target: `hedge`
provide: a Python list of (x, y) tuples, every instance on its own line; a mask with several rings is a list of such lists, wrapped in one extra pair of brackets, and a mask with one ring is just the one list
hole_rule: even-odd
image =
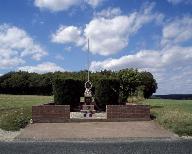
[(69, 79), (55, 79), (53, 82), (53, 88), (54, 100), (55, 104), (60, 105), (70, 105), (72, 111), (73, 110), (79, 106), (80, 101), (80, 97), (83, 96), (84, 90), (84, 84), (83, 82), (79, 80)]
[(49, 74), (41, 75), (41, 74), (22, 72), (11, 72), (1, 76), (0, 77), (0, 93), (3, 94), (7, 94), (24, 95), (52, 95), (52, 76)]
[[(60, 105), (70, 105), (72, 111), (79, 106), (80, 101), (80, 97), (82, 97), (84, 93), (85, 88), (84, 87), (84, 82), (79, 80), (69, 79), (55, 79), (53, 82), (53, 88), (54, 100), (55, 104)], [(107, 104), (108, 105), (115, 105), (119, 104), (118, 99), (119, 101), (119, 87), (120, 85), (119, 80), (115, 79), (100, 79), (96, 82), (95, 89), (95, 99), (98, 106), (101, 110), (105, 110)]]
[(106, 105), (115, 105), (119, 104), (119, 90), (120, 84), (119, 80), (115, 79), (101, 79), (97, 81), (95, 93), (95, 99), (97, 104), (101, 110), (105, 110), (106, 109)]
[[(29, 95), (53, 95), (52, 82), (55, 78), (72, 79), (76, 80), (80, 80), (84, 83), (87, 79), (87, 70), (83, 70), (85, 71), (73, 72), (58, 72), (42, 74), (23, 72), (24, 71), (14, 72), (10, 72), (1, 76), (0, 77), (0, 93), (2, 94), (6, 94)], [(105, 70), (104, 71), (96, 72), (91, 72), (90, 75), (90, 80), (92, 81), (93, 85), (92, 91), (95, 93), (94, 90), (98, 80), (105, 78), (114, 78), (120, 80), (121, 93), (122, 102), (123, 102), (127, 101), (127, 97), (128, 97), (137, 92), (138, 87), (143, 86), (143, 93), (145, 98), (149, 97), (155, 92), (157, 88), (157, 84), (153, 76), (150, 72), (139, 72), (138, 70), (134, 69), (125, 69), (118, 71), (114, 72)], [(83, 90), (84, 92), (84, 88), (83, 86)]]

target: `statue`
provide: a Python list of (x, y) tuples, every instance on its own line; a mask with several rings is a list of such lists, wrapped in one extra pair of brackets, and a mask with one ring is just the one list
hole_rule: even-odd
[(85, 101), (85, 105), (91, 105), (92, 101), (92, 90), (91, 92), (92, 85), (90, 81), (87, 81), (85, 84), (85, 90), (84, 95)]

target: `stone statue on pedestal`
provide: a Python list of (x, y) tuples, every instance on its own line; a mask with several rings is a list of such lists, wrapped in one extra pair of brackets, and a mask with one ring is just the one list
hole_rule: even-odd
[(94, 106), (92, 103), (93, 101), (92, 93), (91, 88), (92, 88), (92, 84), (89, 79), (89, 39), (88, 42), (88, 79), (85, 83), (85, 87), (84, 98), (84, 104), (82, 106), (81, 112), (85, 113), (84, 114), (84, 117), (87, 117), (88, 114), (88, 117), (92, 117), (92, 114), (95, 113)]

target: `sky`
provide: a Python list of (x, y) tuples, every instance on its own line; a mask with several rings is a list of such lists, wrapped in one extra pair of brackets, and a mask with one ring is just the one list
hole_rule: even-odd
[(116, 71), (126, 68), (134, 68), (140, 71), (148, 71), (152, 73), (158, 84), (157, 94), (176, 94), (192, 93), (192, 0), (16, 0), (0, 0), (0, 76), (11, 71), (24, 71), (42, 73), (58, 71), (77, 71), (87, 69), (87, 43), (88, 37), (90, 42), (90, 71), (111, 70)]

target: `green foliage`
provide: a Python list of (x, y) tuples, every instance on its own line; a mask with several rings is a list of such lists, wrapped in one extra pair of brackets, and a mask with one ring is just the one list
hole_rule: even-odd
[(31, 110), (18, 109), (13, 112), (4, 114), (1, 118), (0, 124), (0, 128), (1, 128), (8, 131), (15, 131), (21, 129), (19, 128), (24, 128), (29, 122), (31, 118)]
[(143, 102), (145, 98), (144, 97), (144, 93), (143, 95), (144, 91), (143, 93), (144, 89), (144, 86), (139, 86), (135, 89), (137, 90), (131, 95), (127, 97), (129, 98), (127, 99), (129, 103), (135, 103), (136, 104), (141, 103), (142, 105), (142, 101)]
[(42, 95), (52, 95), (52, 85), (51, 78), (52, 78), (50, 74), (45, 74), (41, 75), (36, 73), (20, 72), (22, 71), (18, 72), (12, 72), (4, 75), (0, 77), (0, 93), (5, 94), (16, 94), (27, 95), (31, 94)]
[(126, 102), (128, 97), (134, 95), (135, 92), (137, 88), (140, 84), (139, 75), (140, 75), (138, 71), (133, 69), (123, 69), (125, 70), (120, 70), (118, 74), (120, 81), (120, 97), (122, 102)]
[[(11, 72), (4, 75), (0, 77), (0, 93), (7, 94), (15, 94), (20, 95), (18, 94), (27, 95), (52, 95), (53, 93), (52, 84), (54, 80), (58, 78), (63, 79), (70, 79), (79, 80), (84, 83), (87, 79), (87, 70), (83, 70), (85, 71), (73, 72), (59, 72), (42, 74), (23, 72)], [(142, 94), (145, 98), (149, 98), (156, 90), (157, 88), (157, 84), (153, 76), (150, 72), (139, 72), (138, 70), (132, 69), (125, 69), (116, 72), (104, 70), (100, 72), (92, 72), (90, 75), (90, 79), (93, 84), (93, 88), (92, 89), (93, 93), (95, 93), (95, 89), (96, 87), (97, 81), (103, 78), (112, 78), (120, 80), (120, 102), (127, 102), (128, 97), (132, 97), (133, 96)], [(80, 91), (84, 91), (84, 87), (81, 88), (83, 89), (79, 89)], [(140, 87), (143, 87), (142, 92)]]
[(80, 101), (80, 97), (83, 96), (84, 84), (83, 82), (79, 80), (69, 79), (55, 79), (53, 85), (54, 100), (55, 104), (62, 105), (70, 105), (71, 107), (71, 109), (73, 109), (78, 106)]
[(126, 102), (128, 98), (132, 97), (133, 96), (141, 97), (142, 94), (144, 98), (148, 98), (153, 95), (152, 94), (156, 92), (157, 86), (156, 80), (154, 79), (152, 74), (149, 72), (138, 72), (138, 70), (132, 69), (125, 69), (121, 70), (117, 73), (120, 80), (120, 96), (121, 102)]
[(140, 75), (140, 85), (143, 85), (144, 87), (143, 94), (145, 98), (147, 98), (151, 97), (154, 92), (155, 94), (157, 87), (158, 89), (156, 81), (153, 76), (150, 72), (141, 72)]
[(103, 110), (105, 109), (106, 105), (115, 105), (119, 104), (119, 89), (120, 85), (119, 80), (115, 79), (101, 79), (97, 81), (96, 88), (95, 97), (97, 105)]

